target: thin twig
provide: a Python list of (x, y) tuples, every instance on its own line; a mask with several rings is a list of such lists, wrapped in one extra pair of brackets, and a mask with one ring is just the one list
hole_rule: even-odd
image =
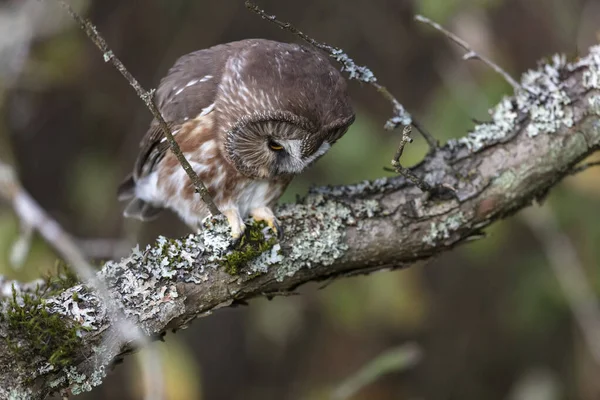
[(515, 92), (521, 89), (521, 85), (503, 69), (488, 58), (474, 51), (468, 43), (451, 32), (442, 27), (441, 25), (435, 22), (430, 19), (420, 15), (415, 16), (415, 20), (429, 25), (443, 34), (455, 43), (467, 51), (463, 57), (463, 60), (478, 59), (503, 77), (513, 88)]
[(402, 136), (401, 141), (397, 150), (391, 163), (395, 167), (396, 167), (401, 164), (400, 163), (399, 161), (403, 153), (405, 147), (407, 143), (412, 143), (413, 139), (410, 136), (412, 130), (410, 126), (406, 126), (403, 130), (402, 132)]
[(214, 203), (206, 187), (195, 172), (183, 154), (168, 125), (153, 101), (154, 90), (146, 91), (126, 68), (120, 60), (116, 57), (94, 25), (86, 19), (82, 17), (67, 3), (63, 0), (55, 0), (64, 8), (79, 25), (89, 38), (103, 54), (104, 62), (110, 62), (126, 79), (136, 92), (139, 98), (142, 99), (158, 123), (166, 137), (172, 151), (189, 177), (203, 201), (206, 205), (211, 215), (219, 215), (220, 212)]
[[(6, 164), (0, 160), (0, 197), (9, 201), (22, 224), (38, 231), (47, 242), (54, 247), (76, 273), (80, 279), (95, 290), (106, 305), (109, 314), (121, 337), (124, 342), (135, 342), (141, 347), (146, 347), (149, 342), (147, 338), (139, 328), (126, 318), (122, 314), (103, 281), (99, 280), (94, 269), (79, 250), (73, 239), (55, 220), (51, 218), (20, 184), (12, 167)], [(145, 380), (147, 392), (146, 399), (161, 399), (155, 394), (162, 393), (162, 378), (160, 363), (148, 363), (144, 368), (144, 376), (149, 378)], [(157, 359), (156, 355), (149, 355), (147, 359)]]
[(596, 363), (600, 366), (600, 308), (592, 287), (590, 285), (583, 265), (572, 242), (568, 236), (562, 233), (554, 215), (549, 207), (527, 209), (523, 214), (524, 219), (540, 242), (546, 254), (549, 264), (557, 278), (566, 300), (581, 330), (584, 341), (588, 348), (591, 355)]
[(575, 175), (588, 169), (589, 168), (593, 167), (600, 166), (600, 161), (595, 161), (593, 162), (592, 162), (581, 164), (574, 168), (570, 171), (569, 172), (570, 175)]
[(282, 29), (290, 32), (313, 46), (326, 52), (342, 66), (342, 71), (349, 73), (349, 79), (355, 79), (371, 85), (387, 100), (392, 104), (393, 110), (393, 117), (388, 120), (383, 127), (387, 130), (392, 130), (400, 126), (404, 126), (412, 124), (422, 135), (432, 149), (438, 148), (438, 142), (429, 132), (422, 128), (421, 124), (416, 123), (413, 118), (389, 90), (378, 82), (377, 78), (367, 66), (358, 66), (343, 50), (318, 41), (312, 38), (296, 28), (291, 23), (278, 20), (275, 15), (270, 15), (251, 1), (246, 0), (245, 5), (248, 9), (258, 15), (262, 18), (273, 23)]
[(401, 346), (389, 349), (384, 352), (368, 363), (338, 386), (332, 394), (332, 399), (339, 400), (343, 400), (351, 398), (363, 388), (375, 381), (382, 376), (392, 372), (400, 372), (412, 368), (422, 360), (422, 351), (419, 345), (413, 342), (409, 342)]
[(13, 269), (20, 269), (24, 263), (30, 250), (33, 236), (34, 229), (29, 225), (21, 221), (21, 230), (20, 234), (18, 238), (14, 243), (11, 249), (10, 254), (9, 260), (11, 265)]
[(411, 182), (416, 186), (423, 192), (429, 192), (432, 190), (432, 186), (427, 183), (423, 180), (415, 175), (411, 170), (402, 166), (400, 162), (400, 159), (403, 153), (405, 146), (413, 141), (410, 135), (412, 130), (410, 124), (404, 127), (402, 133), (402, 137), (398, 148), (391, 162), (395, 172), (400, 174)]
[(76, 242), (81, 252), (86, 255), (87, 258), (92, 259), (119, 259), (127, 255), (134, 246), (130, 241), (123, 239), (90, 238), (86, 239), (78, 239)]

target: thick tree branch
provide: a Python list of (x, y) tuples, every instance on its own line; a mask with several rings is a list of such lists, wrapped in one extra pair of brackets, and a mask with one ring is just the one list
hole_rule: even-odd
[[(231, 260), (244, 258), (230, 252), (229, 228), (221, 216), (209, 220), (201, 233), (178, 240), (158, 239), (157, 244), (142, 251), (137, 250), (119, 262), (107, 262), (99, 274), (128, 317), (148, 335), (160, 335), (170, 329), (181, 329), (197, 316), (205, 316), (217, 309), (264, 295), (271, 296), (289, 292), (302, 283), (371, 272), (375, 270), (407, 267), (441, 253), (471, 239), (479, 237), (486, 226), (517, 211), (544, 196), (580, 161), (600, 148), (600, 49), (598, 45), (587, 56), (569, 65), (559, 56), (522, 76), (520, 90), (515, 98), (504, 98), (492, 111), (492, 121), (478, 126), (467, 136), (449, 143), (428, 157), (412, 170), (431, 185), (447, 185), (456, 189), (456, 199), (431, 201), (417, 188), (401, 177), (386, 178), (350, 186), (316, 188), (300, 203), (279, 207), (277, 213), (285, 228), (285, 239), (251, 261), (231, 268)], [(50, 392), (60, 390), (77, 393), (101, 383), (105, 368), (96, 366), (97, 359), (108, 360), (129, 350), (128, 345), (105, 347), (117, 332), (107, 316), (106, 307), (93, 291), (78, 284), (49, 298), (41, 306), (66, 324), (80, 326), (81, 345), (66, 365), (57, 366), (40, 357), (23, 359), (18, 356), (32, 344), (12, 331), (6, 303), (0, 321), (0, 371), (0, 398), (42, 398)], [(19, 343), (18, 350), (6, 343)]]

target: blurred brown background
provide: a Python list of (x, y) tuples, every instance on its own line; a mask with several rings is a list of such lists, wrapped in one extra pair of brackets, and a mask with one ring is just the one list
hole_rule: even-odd
[[(381, 354), (414, 341), (423, 355), (415, 365), (373, 366), (375, 381), (348, 397), (355, 400), (428, 399), (493, 400), (600, 399), (600, 366), (593, 359), (539, 242), (524, 219), (518, 216), (493, 226), (488, 238), (444, 255), (425, 266), (338, 281), (321, 291), (314, 285), (301, 288), (302, 296), (252, 301), (249, 307), (221, 310), (210, 317), (195, 321), (188, 330), (166, 335), (166, 343), (156, 343), (164, 357), (169, 399), (329, 399), (339, 386)], [(159, 234), (174, 236), (187, 232), (180, 222), (168, 215), (149, 225), (123, 220), (114, 190), (133, 164), (138, 142), (151, 117), (134, 92), (52, 0), (0, 0), (0, 156), (16, 164), (25, 187), (64, 227), (86, 243), (100, 260), (110, 258), (139, 241), (146, 245)], [(461, 62), (462, 51), (431, 29), (412, 20), (419, 12), (445, 25), (517, 76), (557, 51), (573, 57), (600, 41), (600, 0), (260, 0), (259, 5), (318, 39), (344, 49), (360, 64), (367, 64), (400, 101), (441, 140), (462, 135), (472, 126), (472, 119), (486, 120), (488, 108), (510, 93), (510, 87), (490, 70), (475, 61)], [(72, 4), (96, 24), (116, 53), (145, 88), (153, 88), (178, 56), (197, 49), (236, 39), (262, 37), (292, 42), (297, 39), (247, 11), (241, 1), (169, 0), (72, 0)], [(400, 135), (381, 129), (391, 107), (372, 88), (353, 82), (351, 86), (358, 117), (352, 129), (324, 159), (291, 186), (284, 199), (290, 201), (312, 184), (341, 184), (382, 176)], [(575, 246), (590, 285), (600, 294), (600, 167), (564, 181), (550, 195), (545, 206)], [(25, 263), (18, 269), (9, 262), (11, 247), (20, 230), (10, 209), (0, 204), (0, 273), (29, 280), (52, 268), (57, 256), (37, 237)], [(135, 357), (128, 357), (101, 387), (79, 399), (141, 399), (141, 380)], [(420, 138), (408, 149), (405, 160), (414, 163), (425, 153), (425, 145)]]

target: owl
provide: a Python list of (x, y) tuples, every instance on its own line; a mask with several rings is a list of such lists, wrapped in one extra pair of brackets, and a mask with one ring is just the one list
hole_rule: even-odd
[[(249, 217), (265, 222), (281, 237), (282, 229), (273, 212), (273, 207), (292, 179), (324, 155), (345, 132), (354, 120), (354, 113), (350, 103), (345, 80), (339, 71), (331, 65), (327, 56), (312, 48), (262, 39), (250, 39), (219, 45), (181, 56), (161, 81), (155, 93), (154, 101), (169, 126), (184, 155), (207, 188), (217, 207), (227, 218), (234, 238), (239, 239), (245, 230), (244, 221)], [(124, 211), (124, 216), (145, 220), (154, 219), (162, 209), (171, 209), (193, 230), (199, 229), (200, 223), (209, 213), (186, 173), (172, 152), (157, 122), (153, 120), (142, 142), (132, 173), (119, 187), (118, 193), (120, 200), (130, 200)]]

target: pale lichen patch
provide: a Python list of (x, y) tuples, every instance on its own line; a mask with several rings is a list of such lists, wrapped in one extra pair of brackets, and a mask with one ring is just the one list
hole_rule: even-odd
[(371, 181), (366, 180), (352, 185), (336, 186), (322, 186), (310, 188), (309, 195), (322, 195), (328, 197), (339, 198), (350, 197), (354, 198), (374, 194), (382, 193), (396, 189), (402, 184), (402, 180), (398, 179), (379, 178)]
[(103, 378), (106, 376), (105, 367), (101, 366), (90, 375), (89, 377), (85, 374), (79, 373), (76, 367), (70, 367), (66, 369), (66, 378), (69, 384), (70, 390), (73, 395), (80, 394), (92, 390), (93, 387), (99, 386), (102, 382)]
[(49, 311), (53, 313), (57, 313), (67, 317), (75, 321), (83, 328), (89, 330), (96, 330), (101, 324), (101, 322), (105, 315), (106, 310), (98, 300), (95, 294), (91, 294), (86, 286), (78, 285), (70, 291), (65, 291), (46, 301), (46, 305)]
[(369, 199), (363, 200), (364, 199), (359, 199), (350, 203), (350, 205), (353, 215), (358, 218), (372, 218), (380, 214), (383, 210), (379, 201), (373, 199)]
[(30, 400), (33, 396), (33, 392), (29, 389), (11, 388), (7, 390), (0, 388), (0, 398), (5, 398), (9, 400)]
[(297, 221), (303, 221), (303, 225), (298, 224), (294, 232), (290, 232), (290, 239), (285, 256), (277, 267), (275, 274), (277, 280), (281, 281), (296, 274), (300, 270), (304, 268), (310, 268), (316, 265), (330, 265), (345, 254), (348, 248), (344, 240), (347, 220), (353, 215), (351, 209), (342, 203), (326, 199), (321, 195), (313, 195), (306, 198), (304, 206), (282, 206), (279, 216), (282, 220), (292, 218)]
[(487, 144), (491, 142), (499, 141), (507, 137), (516, 127), (516, 123), (518, 115), (510, 98), (505, 97), (497, 106), (490, 110), (492, 118), (491, 122), (478, 125), (467, 136), (454, 141), (449, 141), (449, 145), (454, 148), (457, 144), (466, 146), (469, 150), (474, 152), (479, 150)]
[(431, 223), (429, 233), (421, 239), (423, 242), (431, 246), (435, 246), (438, 241), (449, 239), (452, 233), (462, 226), (466, 221), (463, 212), (458, 212), (458, 213), (451, 215), (441, 222), (437, 223)]
[(591, 109), (591, 113), (598, 115), (600, 115), (600, 95), (597, 95), (589, 97), (588, 101)]
[(571, 72), (581, 68), (585, 68), (582, 78), (582, 83), (585, 89), (600, 89), (600, 45), (597, 45), (590, 48), (588, 55), (569, 65), (568, 68)]
[(505, 98), (491, 111), (492, 121), (478, 125), (466, 137), (456, 140), (451, 140), (448, 144), (452, 148), (462, 145), (470, 151), (477, 151), (489, 144), (500, 141), (518, 129), (518, 121), (525, 120), (522, 116), (527, 116), (526, 134), (531, 138), (543, 133), (550, 134), (556, 132), (562, 127), (572, 127), (574, 123), (574, 116), (570, 106), (572, 101), (565, 89), (567, 84), (562, 73), (583, 68), (582, 85), (587, 89), (600, 89), (600, 46), (591, 47), (589, 55), (569, 65), (563, 55), (555, 55), (547, 62), (541, 64), (537, 69), (526, 72), (521, 79), (521, 89), (517, 91), (515, 98)]
[(255, 259), (250, 262), (247, 267), (247, 273), (251, 275), (257, 273), (264, 273), (268, 272), (270, 266), (274, 266), (281, 263), (284, 259), (281, 250), (281, 245), (277, 242), (271, 249), (264, 252)]
[(572, 102), (565, 90), (565, 82), (561, 77), (561, 73), (566, 69), (566, 60), (564, 56), (555, 55), (550, 62), (542, 64), (537, 70), (530, 70), (523, 75), (521, 83), (523, 90), (519, 91), (516, 99), (519, 110), (529, 114), (530, 120), (526, 129), (528, 136), (534, 137), (541, 133), (553, 133), (563, 126), (572, 127), (574, 123), (572, 111), (568, 106)]

